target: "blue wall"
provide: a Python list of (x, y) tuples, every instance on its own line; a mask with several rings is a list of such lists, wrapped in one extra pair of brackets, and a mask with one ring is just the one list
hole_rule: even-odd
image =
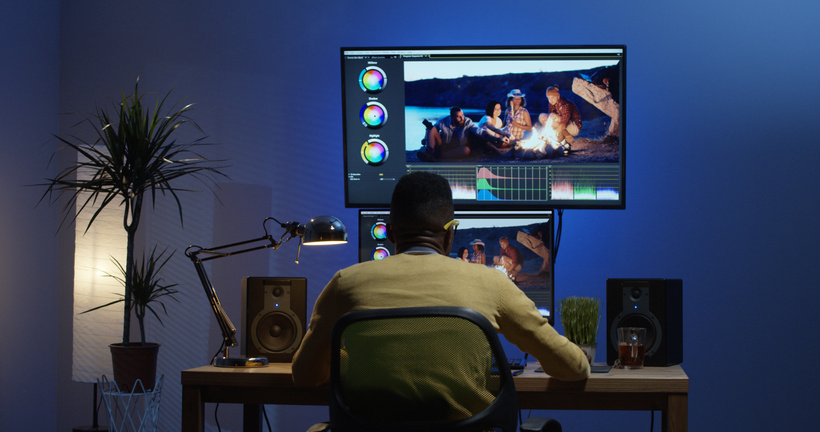
[[(46, 163), (53, 151), (48, 134), (58, 129), (59, 75), (59, 0), (38, 0), (22, 4), (0, 3), (0, 119), (0, 212), (0, 343), (7, 351), (0, 360), (0, 430), (56, 430), (58, 375), (55, 360), (58, 356), (57, 322), (54, 318), (58, 313), (58, 277), (55, 271), (60, 243), (54, 234), (57, 221), (56, 213), (44, 207), (35, 208), (42, 192), (26, 186), (40, 182), (48, 170)], [(70, 321), (70, 307), (66, 318)]]
[[(672, 277), (684, 279), (685, 368), (691, 379), (689, 413), (690, 430), (731, 430), (806, 429), (818, 379), (803, 370), (819, 354), (815, 315), (820, 287), (816, 248), (820, 233), (814, 221), (820, 188), (818, 134), (820, 83), (814, 78), (820, 65), (818, 3), (793, 0), (778, 3), (693, 0), (689, 2), (518, 1), (515, 5), (498, 2), (422, 2), (370, 5), (351, 2), (262, 2), (236, 6), (214, 1), (91, 1), (47, 3), (43, 20), (60, 12), (58, 33), (53, 18), (18, 31), (59, 40), (59, 69), (54, 66), (56, 50), (47, 51), (37, 66), (43, 79), (21, 81), (30, 94), (47, 91), (46, 103), (38, 104), (21, 95), (13, 99), (47, 120), (40, 135), (31, 135), (31, 129), (3, 115), (3, 129), (27, 133), (15, 141), (2, 138), (4, 155), (25, 153), (31, 171), (45, 172), (42, 144), (51, 133), (66, 132), (69, 121), (57, 121), (53, 99), (59, 97), (59, 112), (87, 111), (129, 89), (138, 74), (145, 89), (164, 90), (175, 84), (175, 93), (199, 104), (194, 116), (214, 141), (222, 143), (212, 156), (230, 159), (230, 183), (250, 185), (252, 190), (272, 191), (271, 215), (299, 219), (326, 212), (343, 218), (355, 237), (355, 210), (343, 208), (340, 92), (338, 54), (339, 46), (384, 45), (626, 44), (628, 48), (627, 163), (627, 209), (622, 211), (566, 210), (563, 238), (556, 268), (558, 296), (570, 293), (603, 297), (607, 277)], [(309, 275), (309, 304), (336, 269), (355, 262), (355, 244), (333, 251), (303, 251), (302, 265), (290, 265), (290, 256), (272, 260), (271, 274)], [(61, 383), (56, 399), (59, 429), (87, 422), (86, 405), (71, 399), (88, 388), (66, 382), (71, 370), (63, 365), (35, 380), (42, 389)], [(557, 413), (568, 429), (635, 430), (614, 426), (624, 421), (649, 426), (648, 413), (561, 413)], [(320, 409), (277, 410), (279, 430), (297, 430), (326, 416)], [(71, 336), (62, 329), (70, 322), (70, 309), (53, 304), (57, 317), (49, 329), (32, 328), (33, 336), (50, 341)], [(3, 182), (2, 189), (22, 212), (34, 207), (13, 182)], [(54, 253), (46, 264), (57, 272), (35, 276), (42, 285), (71, 272)], [(2, 419), (30, 409), (29, 419), (42, 408), (22, 404), (13, 412), (4, 402)], [(24, 76), (29, 72), (18, 54), (6, 67)], [(31, 51), (41, 46), (29, 38), (14, 38), (14, 46)], [(249, 238), (237, 228), (224, 228), (224, 238)], [(51, 221), (56, 208), (36, 208), (38, 215)], [(17, 219), (24, 235), (42, 229)], [(44, 243), (58, 246), (65, 236), (45, 236)], [(39, 10), (33, 6), (8, 13), (19, 17)], [(70, 359), (70, 347), (62, 346), (58, 359)], [(2, 340), (18, 348), (23, 337)], [(16, 164), (3, 156), (3, 172)], [(0, 250), (16, 246), (4, 237)], [(29, 259), (3, 256), (3, 263)], [(51, 81), (59, 70), (59, 91)]]

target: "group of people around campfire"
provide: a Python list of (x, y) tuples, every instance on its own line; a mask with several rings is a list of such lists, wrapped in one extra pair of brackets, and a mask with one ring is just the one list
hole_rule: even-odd
[(514, 150), (519, 148), (524, 136), (535, 129), (552, 128), (551, 134), (560, 146), (569, 151), (581, 129), (583, 122), (579, 111), (574, 103), (561, 96), (558, 87), (552, 86), (546, 90), (545, 95), (549, 102), (549, 112), (540, 114), (537, 125), (533, 125), (530, 114), (526, 107), (526, 95), (518, 89), (514, 89), (507, 94), (503, 117), (501, 102), (491, 101), (486, 105), (485, 114), (477, 124), (467, 117), (460, 107), (451, 107), (449, 115), (441, 118), (434, 124), (424, 119), (427, 130), (422, 149), (417, 152), (419, 159), (425, 161), (448, 160), (465, 158), (477, 154), (484, 154), (504, 156), (509, 155), (515, 156)]
[[(524, 265), (524, 259), (520, 250), (512, 244), (507, 236), (503, 236), (499, 238), (500, 249), (498, 255), (492, 258), (492, 263), (488, 263), (485, 251), (485, 243), (480, 239), (476, 239), (470, 242), (472, 252), (466, 247), (460, 247), (456, 258), (464, 261), (484, 265), (491, 265), (504, 271), (512, 281), (516, 281)], [(531, 250), (543, 259), (539, 274), (543, 275), (549, 273), (551, 267), (550, 254), (549, 250), (543, 241), (543, 232), (536, 232), (532, 234), (524, 231), (519, 231), (517, 237), (518, 242)]]
[[(507, 95), (504, 112), (500, 102), (491, 101), (486, 105), (485, 114), (477, 124), (467, 117), (460, 107), (451, 107), (449, 115), (441, 118), (434, 124), (426, 120), (422, 121), (427, 129), (422, 148), (416, 153), (421, 161), (430, 161), (459, 159), (478, 154), (484, 154), (525, 158), (550, 158), (570, 153), (583, 125), (582, 117), (576, 105), (561, 95), (557, 86), (551, 86), (544, 91), (548, 102), (548, 111), (539, 115), (537, 123), (533, 124), (530, 114), (526, 107), (526, 95), (519, 89), (513, 89)], [(611, 142), (618, 139), (620, 118), (618, 66), (612, 65), (599, 70), (589, 77), (574, 77), (571, 91), (610, 117), (610, 126), (602, 142)]]

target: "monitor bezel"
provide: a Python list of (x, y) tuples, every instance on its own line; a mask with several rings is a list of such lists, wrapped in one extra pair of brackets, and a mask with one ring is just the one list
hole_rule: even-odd
[[(515, 50), (520, 52), (533, 51), (541, 52), (553, 50), (562, 51), (581, 51), (586, 50), (597, 52), (608, 50), (618, 50), (620, 54), (621, 69), (620, 84), (620, 102), (619, 171), (620, 185), (618, 200), (591, 200), (577, 201), (573, 200), (533, 201), (510, 203), (506, 202), (478, 201), (462, 202), (457, 200), (453, 203), (457, 209), (496, 210), (561, 209), (625, 209), (627, 184), (626, 167), (626, 110), (627, 52), (625, 44), (592, 44), (590, 45), (518, 45), (436, 46), (340, 47), (342, 117), (343, 121), (343, 158), (345, 201), (345, 208), (381, 208), (389, 205), (386, 199), (378, 201), (373, 200), (365, 202), (361, 200), (351, 201), (350, 184), (350, 169), (348, 155), (348, 146), (357, 146), (348, 142), (348, 128), (350, 121), (346, 107), (345, 72), (345, 58), (347, 52), (370, 52), (382, 54), (393, 51), (397, 55), (410, 54), (414, 51), (427, 52), (433, 51), (438, 52), (466, 52), (471, 50), (484, 51), (504, 51)], [(397, 178), (388, 180), (397, 182)], [(405, 173), (411, 172), (408, 168)]]

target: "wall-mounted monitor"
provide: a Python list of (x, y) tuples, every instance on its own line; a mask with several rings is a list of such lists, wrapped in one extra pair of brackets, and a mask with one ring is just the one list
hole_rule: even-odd
[(400, 177), (412, 171), (433, 171), (449, 179), (457, 209), (589, 208), (621, 209), (625, 207), (625, 151), (626, 47), (610, 46), (341, 48), (345, 184), (345, 205), (350, 208), (388, 207), (393, 188)]
[[(474, 264), (493, 268), (508, 275), (525, 294), (535, 303), (541, 314), (554, 324), (554, 272), (552, 261), (554, 249), (553, 232), (553, 211), (471, 211), (457, 210), (454, 217), (461, 222), (455, 232), (454, 243), (450, 255), (454, 259), (466, 259)], [(359, 262), (387, 259), (395, 253), (394, 245), (388, 241), (386, 233), (389, 222), (389, 209), (359, 209)], [(501, 260), (502, 237), (506, 239), (507, 247), (513, 247), (520, 255), (520, 268), (512, 262)]]

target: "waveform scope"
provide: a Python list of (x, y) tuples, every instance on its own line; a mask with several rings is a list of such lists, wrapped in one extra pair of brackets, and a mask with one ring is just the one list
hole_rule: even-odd
[(484, 166), (476, 168), (476, 178), (477, 200), (481, 201), (502, 200), (533, 201), (546, 201), (549, 197), (549, 167), (543, 166)]
[(408, 173), (415, 171), (421, 171), (434, 173), (442, 176), (448, 180), (453, 194), (453, 199), (475, 200), (477, 192), (475, 171), (474, 167), (453, 165), (437, 165), (433, 167), (425, 165), (426, 166), (416, 166), (408, 167)]
[(551, 200), (616, 200), (620, 199), (619, 172), (619, 166), (588, 166), (584, 167), (569, 166), (565, 167), (553, 167), (551, 174)]

